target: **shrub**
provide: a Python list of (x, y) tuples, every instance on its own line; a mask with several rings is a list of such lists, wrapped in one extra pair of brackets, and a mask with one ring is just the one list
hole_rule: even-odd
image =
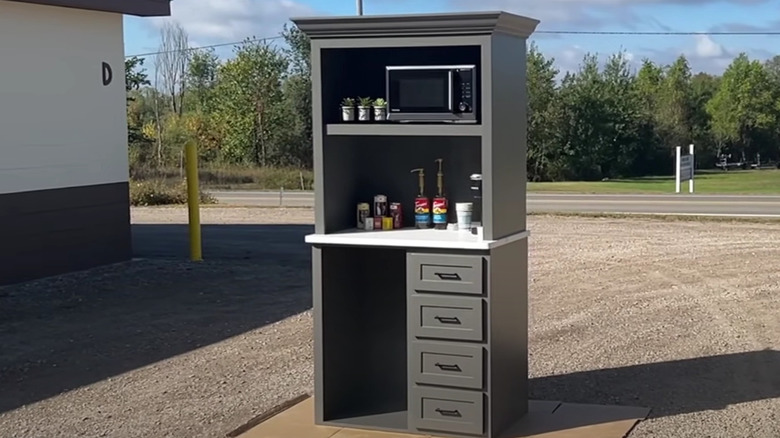
[[(286, 190), (312, 190), (314, 177), (312, 171), (293, 168), (261, 167), (206, 164), (199, 169), (199, 179), (202, 186), (214, 189), (247, 188), (269, 190), (277, 190), (283, 186)], [(156, 167), (148, 165), (131, 164), (130, 175), (133, 180), (140, 181), (178, 179), (183, 178), (183, 170), (175, 167)]]
[[(186, 204), (188, 199), (186, 182), (182, 182), (178, 184), (172, 184), (165, 181), (157, 180), (148, 180), (144, 181), (130, 181), (130, 204), (133, 206), (152, 206), (165, 205)], [(205, 204), (212, 204), (216, 203), (216, 199), (207, 192), (200, 191), (200, 203)]]

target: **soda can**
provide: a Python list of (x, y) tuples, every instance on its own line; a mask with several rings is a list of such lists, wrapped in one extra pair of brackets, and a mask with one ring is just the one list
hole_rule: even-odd
[(402, 211), (402, 203), (395, 202), (390, 204), (389, 208), (390, 212), (390, 216), (392, 217), (393, 223), (393, 229), (402, 229), (402, 218), (403, 220)]
[(376, 230), (381, 230), (382, 228), (382, 217), (378, 217), (377, 216), (373, 217), (373, 229)]
[(374, 218), (370, 217), (367, 217), (364, 224), (364, 229), (368, 231), (374, 230)]
[(375, 195), (374, 200), (374, 217), (384, 217), (388, 215), (388, 211), (387, 196), (379, 194), (381, 195)]
[(392, 230), (393, 228), (393, 218), (391, 217), (383, 217), (382, 220), (382, 230)]
[(357, 207), (357, 229), (365, 229), (365, 223), (370, 213), (370, 205), (367, 203), (359, 203)]

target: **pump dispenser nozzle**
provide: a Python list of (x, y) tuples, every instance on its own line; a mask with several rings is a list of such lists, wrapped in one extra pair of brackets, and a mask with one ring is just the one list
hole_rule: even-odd
[(443, 197), (443, 176), (442, 165), (443, 159), (439, 158), (434, 161), (438, 163), (437, 182), (437, 197)]
[(433, 200), (433, 223), (435, 229), (446, 230), (447, 226), (448, 208), (448, 202), (444, 195), (443, 180), (443, 174), (442, 165), (443, 159), (439, 158), (434, 161), (438, 163), (437, 182), (437, 194)]
[(425, 196), (424, 195), (424, 170), (423, 168), (419, 168), (417, 169), (413, 169), (410, 173), (418, 172), (419, 182), (419, 192), (418, 196), (421, 197)]

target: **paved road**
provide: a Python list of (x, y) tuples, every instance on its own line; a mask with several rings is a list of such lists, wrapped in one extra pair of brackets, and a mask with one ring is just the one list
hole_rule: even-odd
[[(669, 214), (745, 217), (780, 217), (780, 196), (746, 196), (671, 194), (667, 195), (606, 195), (529, 193), (527, 204), (529, 212), (579, 212), (602, 213)], [(313, 192), (227, 191), (211, 192), (221, 204), (231, 205), (309, 207), (313, 205)]]

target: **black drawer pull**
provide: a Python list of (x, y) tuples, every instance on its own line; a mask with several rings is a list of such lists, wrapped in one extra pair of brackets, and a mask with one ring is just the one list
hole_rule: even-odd
[(457, 273), (440, 273), (438, 272), (434, 274), (439, 277), (441, 280), (445, 280), (460, 281), (461, 279), (460, 275)]
[(446, 410), (438, 408), (434, 410), (439, 413), (439, 414), (443, 416), (454, 417), (462, 417), (461, 413), (457, 410)]
[(453, 371), (460, 372), (462, 371), (460, 367), (456, 364), (454, 365), (437, 363), (434, 365), (444, 371)]
[(437, 320), (441, 323), (444, 324), (456, 324), (460, 325), (461, 323), (458, 317), (443, 317), (437, 316), (433, 318)]

